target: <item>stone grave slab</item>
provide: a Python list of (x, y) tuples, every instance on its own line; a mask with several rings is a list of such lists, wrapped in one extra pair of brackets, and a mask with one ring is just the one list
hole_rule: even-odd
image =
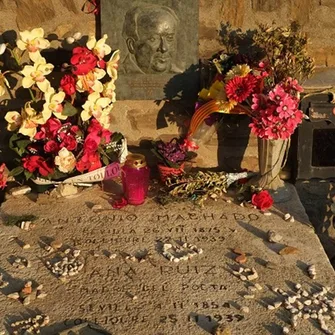
[[(306, 290), (313, 290), (324, 285), (334, 292), (334, 272), (317, 237), (311, 227), (293, 188), (291, 200), (271, 210), (272, 216), (266, 216), (256, 210), (223, 201), (209, 201), (203, 209), (188, 203), (173, 204), (163, 207), (158, 205), (151, 199), (139, 207), (128, 206), (120, 210), (112, 210), (105, 193), (97, 187), (83, 191), (77, 198), (67, 199), (41, 195), (37, 199), (31, 196), (11, 197), (1, 206), (1, 221), (6, 223), (7, 217), (32, 214), (38, 217), (35, 229), (25, 231), (15, 226), (1, 225), (0, 241), (1, 245), (0, 262), (0, 272), (9, 285), (0, 289), (0, 305), (1, 325), (5, 326), (18, 319), (39, 312), (50, 316), (50, 325), (42, 330), (42, 334), (55, 334), (73, 326), (88, 322), (98, 325), (113, 335), (177, 335), (181, 334), (198, 335), (211, 333), (216, 325), (223, 323), (229, 326), (234, 334), (281, 334), (281, 326), (290, 327), (290, 313), (282, 307), (275, 310), (268, 310), (267, 305), (279, 297), (270, 287), (277, 287), (292, 293), (294, 283), (301, 283)], [(55, 277), (45, 264), (61, 251), (49, 253), (43, 248), (55, 239), (62, 242), (62, 252), (67, 248), (80, 249), (84, 265), (83, 271), (64, 282)], [(172, 241), (189, 242), (203, 249), (203, 253), (195, 256), (190, 261), (170, 262), (159, 252), (157, 241)], [(247, 253), (248, 260), (244, 267), (254, 267), (260, 276), (256, 281), (263, 289), (254, 293), (254, 298), (250, 299), (243, 297), (250, 294), (247, 287), (252, 284), (242, 280), (231, 272), (240, 266), (234, 260), (236, 256), (231, 250), (237, 246)], [(43, 299), (36, 299), (26, 306), (15, 300), (9, 299), (6, 295), (20, 289), (26, 280), (32, 280), (34, 285), (44, 284), (43, 291), (49, 294)], [(315, 320), (301, 320), (294, 334), (323, 334)], [(19, 269), (10, 265), (14, 257), (24, 257), (31, 261), (31, 267)], [(152, 256), (144, 262), (135, 262), (124, 255), (148, 251)], [(266, 238), (268, 230), (273, 230), (284, 237), (280, 243), (269, 243)], [(287, 244), (299, 249), (298, 254), (279, 255), (278, 251)], [(307, 274), (307, 266), (315, 263), (318, 276), (313, 281)], [(288, 211), (296, 218), (295, 222), (285, 221), (282, 215)], [(331, 320), (326, 322), (329, 328), (335, 330), (335, 322)], [(269, 261), (275, 264), (273, 270), (264, 265)], [(250, 312), (240, 311), (242, 306), (248, 307)], [(23, 249), (23, 243), (30, 244), (31, 248)], [(110, 252), (117, 254), (115, 258), (109, 259)]]
[(177, 98), (183, 96), (183, 98), (194, 98), (199, 90), (199, 82), (196, 67), (198, 63), (198, 0), (185, 0), (181, 1), (165, 0), (135, 2), (131, 0), (101, 0), (101, 24), (102, 34), (107, 33), (109, 37), (108, 42), (114, 49), (120, 49), (119, 73), (116, 88), (117, 99), (140, 100), (156, 100)]

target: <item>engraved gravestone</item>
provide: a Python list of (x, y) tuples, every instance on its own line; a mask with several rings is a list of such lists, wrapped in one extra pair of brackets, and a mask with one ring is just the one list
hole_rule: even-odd
[[(101, 20), (102, 34), (106, 33), (109, 37), (108, 42), (114, 49), (120, 49), (119, 75), (117, 82), (117, 99), (146, 100), (156, 100), (176, 97), (181, 91), (187, 91), (186, 96), (195, 95), (198, 90), (197, 72), (193, 69), (198, 63), (198, 0), (166, 0), (135, 2), (131, 0), (101, 0)], [(174, 89), (168, 89), (173, 82)]]

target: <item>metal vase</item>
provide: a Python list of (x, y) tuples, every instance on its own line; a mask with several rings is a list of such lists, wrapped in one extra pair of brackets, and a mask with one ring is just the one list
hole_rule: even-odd
[(281, 170), (285, 164), (286, 158), (288, 152), (290, 141), (289, 139), (283, 140), (267, 140), (258, 138), (258, 150), (259, 172), (259, 176), (256, 182), (256, 186), (266, 189), (272, 190), (276, 190), (284, 186), (284, 182), (280, 179), (279, 175)]

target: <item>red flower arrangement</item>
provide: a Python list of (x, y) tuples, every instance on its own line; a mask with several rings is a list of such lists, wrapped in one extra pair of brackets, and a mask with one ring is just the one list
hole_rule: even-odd
[[(31, 64), (17, 64), (20, 68), (19, 73), (23, 76), (22, 87), (30, 92), (31, 100), (26, 102), (20, 111), (8, 111), (5, 118), (8, 123), (8, 130), (15, 132), (10, 139), (10, 147), (19, 155), (17, 167), (11, 171), (11, 175), (15, 176), (23, 173), (26, 179), (40, 177), (55, 180), (63, 179), (83, 173), (90, 172), (117, 160), (124, 141), (121, 133), (112, 132), (111, 116), (113, 105), (115, 101), (115, 81), (117, 77), (117, 68), (119, 57), (119, 51), (112, 52), (111, 48), (106, 44), (107, 34), (97, 41), (94, 37), (89, 38), (85, 46), (75, 46), (68, 63), (64, 63), (62, 67), (63, 75), (59, 83), (48, 81), (49, 76), (54, 69), (54, 65), (46, 62), (40, 51), (49, 47), (49, 41), (43, 37), (44, 33), (43, 28), (37, 28), (30, 31), (21, 32), (16, 46), (23, 51), (28, 51)], [(31, 45), (38, 46), (31, 49)], [(15, 54), (15, 50), (10, 53)]]
[(273, 199), (267, 190), (263, 190), (261, 191), (253, 194), (251, 199), (251, 203), (259, 209), (263, 211), (264, 211), (272, 207), (274, 201), (273, 200)]

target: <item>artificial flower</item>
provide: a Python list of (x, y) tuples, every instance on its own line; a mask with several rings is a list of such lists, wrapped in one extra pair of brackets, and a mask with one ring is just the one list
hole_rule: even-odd
[(7, 121), (7, 130), (12, 131), (13, 131), (20, 127), (20, 126), (22, 122), (22, 118), (21, 114), (15, 111), (9, 111), (11, 112), (7, 112), (5, 116), (5, 120)]
[(35, 155), (31, 156), (27, 156), (22, 159), (23, 165), (23, 167), (27, 170), (32, 173), (36, 171), (37, 170), (41, 175), (45, 177), (52, 173), (53, 172), (53, 168), (49, 165), (43, 157)]
[(104, 34), (102, 38), (97, 41), (96, 42), (96, 38), (93, 36), (91, 36), (86, 44), (87, 48), (93, 52), (99, 59), (102, 59), (107, 55), (111, 53), (111, 48), (110, 46), (106, 44), (106, 39), (107, 41), (108, 35), (106, 34)]
[(80, 92), (84, 92), (86, 91), (90, 93), (95, 92), (99, 92), (100, 94), (103, 90), (103, 85), (99, 80), (103, 78), (104, 77), (106, 73), (103, 69), (95, 68), (87, 74), (85, 75), (78, 75), (78, 79), (76, 85), (76, 89)]
[(297, 104), (295, 100), (293, 100), (289, 95), (285, 97), (280, 101), (279, 105), (276, 110), (281, 118), (289, 117), (294, 113), (297, 108)]
[(267, 190), (263, 190), (261, 191), (253, 194), (252, 197), (251, 201), (254, 206), (263, 211), (264, 211), (270, 208), (273, 204), (273, 199)]
[(38, 131), (34, 137), (35, 140), (52, 139), (54, 139), (56, 136), (62, 125), (60, 121), (56, 118), (52, 117), (46, 121), (46, 123), (41, 126), (39, 131)]
[(3, 190), (7, 185), (8, 175), (8, 171), (6, 166), (5, 163), (2, 163), (0, 166), (0, 191), (1, 189)]
[(41, 57), (34, 63), (33, 67), (32, 65), (26, 65), (21, 72), (24, 76), (22, 80), (22, 86), (25, 88), (29, 88), (33, 85), (36, 84), (38, 87), (42, 92), (46, 92), (49, 88), (50, 86), (50, 82), (44, 77), (47, 75), (51, 73), (54, 67), (53, 65), (49, 63), (47, 65), (45, 58)]
[(227, 82), (237, 76), (240, 77), (244, 77), (248, 75), (251, 71), (251, 68), (246, 64), (239, 64), (234, 66), (233, 66), (231, 70), (225, 75), (225, 81)]
[(16, 43), (19, 49), (22, 50), (28, 50), (29, 55), (30, 59), (34, 62), (37, 62), (40, 57), (41, 59), (40, 50), (44, 49), (49, 48), (50, 44), (49, 40), (44, 39), (44, 32), (43, 28), (36, 28), (30, 31), (26, 30), (22, 32), (19, 32), (20, 38), (21, 39), (18, 39)]
[(5, 74), (7, 72), (2, 73), (0, 69), (0, 96), (4, 95), (6, 92), (6, 87), (10, 88), (8, 80), (6, 79)]
[(102, 165), (101, 160), (100, 162), (100, 157), (98, 153), (93, 153), (87, 152), (89, 153), (85, 153), (77, 163), (76, 165), (76, 169), (80, 172), (82, 173), (87, 170), (90, 172), (91, 171), (93, 171), (101, 167)]
[(109, 98), (103, 97), (102, 98), (98, 92), (94, 92), (90, 94), (89, 95), (87, 99), (87, 100), (83, 106), (83, 110), (81, 114), (81, 117), (83, 121), (87, 121), (88, 120), (93, 116), (98, 119), (99, 119), (104, 112), (104, 109), (111, 103), (111, 99)]
[(98, 120), (96, 119), (91, 119), (90, 122), (90, 124), (88, 128), (89, 135), (88, 136), (92, 133), (96, 134), (101, 140), (101, 143), (106, 144), (110, 143), (112, 134), (110, 131), (102, 127), (102, 126)]
[(114, 80), (116, 80), (118, 76), (117, 75), (118, 63), (120, 59), (120, 52), (121, 51), (117, 50), (115, 51), (114, 51), (110, 58), (110, 59), (106, 64), (106, 70), (109, 76)]
[(56, 166), (58, 167), (59, 171), (66, 173), (69, 173), (73, 171), (76, 165), (76, 159), (73, 153), (65, 148), (64, 146), (58, 153), (58, 156), (56, 156), (54, 161)]
[(114, 80), (111, 80), (103, 85), (103, 89), (102, 94), (104, 97), (110, 98), (113, 103), (116, 101), (116, 96), (115, 89), (116, 87), (114, 83)]
[(283, 100), (288, 95), (285, 91), (283, 87), (280, 85), (276, 85), (273, 90), (272, 89), (269, 93), (269, 99), (277, 103)]
[(221, 100), (216, 103), (219, 105), (219, 112), (222, 113), (229, 113), (237, 104), (237, 102), (233, 100), (230, 100), (224, 101)]
[(43, 148), (44, 148), (45, 152), (52, 153), (57, 153), (59, 150), (59, 144), (54, 140), (48, 140), (50, 141), (46, 142)]
[(195, 151), (199, 149), (199, 146), (193, 141), (187, 138), (185, 138), (183, 143), (182, 145), (186, 151)]
[(255, 77), (253, 75), (249, 74), (247, 76), (243, 77), (237, 76), (227, 82), (226, 87), (226, 93), (229, 99), (241, 103), (249, 97), (251, 93), (252, 93), (257, 81)]
[(60, 82), (60, 87), (67, 95), (71, 96), (75, 94), (76, 92), (76, 80), (74, 76), (67, 74), (63, 76)]
[(96, 67), (97, 63), (97, 59), (93, 52), (85, 47), (77, 47), (73, 49), (72, 54), (70, 61), (73, 67), (72, 72), (76, 75), (85, 75)]
[(112, 114), (111, 112), (113, 108), (113, 105), (109, 105), (105, 109), (104, 108), (100, 114), (95, 114), (95, 118), (99, 121), (100, 124), (104, 129), (109, 130), (111, 126), (112, 120)]
[(63, 107), (62, 103), (65, 97), (65, 92), (61, 91), (56, 93), (54, 89), (53, 88), (49, 88), (45, 93), (45, 101), (46, 101), (43, 106), (43, 110), (42, 113), (45, 120), (48, 120), (51, 116), (52, 114), (61, 120), (66, 120), (68, 116), (62, 114), (63, 108)]
[(89, 153), (96, 152), (100, 143), (100, 139), (99, 135), (95, 132), (91, 132), (86, 138), (83, 145), (84, 153)]

